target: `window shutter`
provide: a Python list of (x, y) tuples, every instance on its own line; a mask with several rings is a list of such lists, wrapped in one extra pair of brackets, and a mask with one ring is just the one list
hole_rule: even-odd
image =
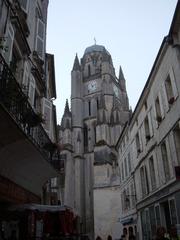
[(7, 28), (6, 34), (6, 38), (4, 39), (6, 39), (4, 44), (5, 50), (3, 51), (3, 55), (7, 63), (9, 64), (12, 58), (12, 50), (13, 46), (14, 34), (14, 30), (11, 23), (10, 23)]
[(172, 68), (171, 67), (170, 73), (170, 77), (173, 91), (174, 98), (175, 100), (178, 96), (178, 93), (175, 79), (174, 73)]
[(49, 100), (45, 98), (43, 98), (43, 115), (45, 119), (45, 121), (44, 128), (48, 135), (50, 136), (51, 126), (52, 110), (52, 102)]
[(28, 11), (29, 0), (19, 0), (20, 4), (22, 9), (27, 13)]
[(33, 76), (30, 77), (29, 90), (29, 95), (28, 93), (29, 99), (31, 106), (34, 106), (34, 102), (35, 92), (35, 80)]
[(45, 30), (45, 26), (44, 22), (43, 22), (39, 19), (38, 18), (37, 25), (37, 29), (36, 44), (36, 50), (38, 54), (41, 59), (44, 59), (44, 46)]
[(27, 95), (27, 91), (29, 82), (29, 71), (27, 62), (25, 62), (24, 65), (24, 71), (23, 75), (22, 88), (23, 92)]

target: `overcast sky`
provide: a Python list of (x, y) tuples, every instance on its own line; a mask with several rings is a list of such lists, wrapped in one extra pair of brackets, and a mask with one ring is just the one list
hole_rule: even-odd
[(95, 37), (98, 45), (103, 45), (110, 52), (116, 72), (117, 77), (119, 72), (119, 67), (121, 64), (126, 80), (127, 91), (129, 96), (130, 106), (134, 109), (147, 79), (163, 39), (168, 33), (173, 16), (177, 0), (87, 0), (49, 0), (47, 36), (47, 52), (55, 55), (56, 88), (57, 92), (57, 99), (55, 102), (57, 110), (57, 121), (60, 122), (64, 109), (66, 99), (70, 100), (71, 82), (71, 72), (76, 52), (79, 58), (83, 56), (85, 48), (94, 44)]

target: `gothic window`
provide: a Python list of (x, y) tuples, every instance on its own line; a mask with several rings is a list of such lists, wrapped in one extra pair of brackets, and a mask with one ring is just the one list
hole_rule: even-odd
[(96, 101), (97, 105), (97, 109), (99, 109), (99, 101), (98, 97)]
[(177, 158), (177, 165), (179, 165), (180, 167), (180, 122), (178, 122), (173, 131), (173, 134), (175, 146)]
[(89, 116), (91, 116), (91, 101), (89, 101), (88, 104), (88, 108)]
[(84, 147), (85, 153), (88, 149), (88, 129), (87, 125), (84, 125)]
[(149, 160), (149, 165), (150, 173), (151, 183), (152, 189), (153, 191), (156, 187), (156, 178), (155, 173), (154, 160), (152, 155)]
[(88, 76), (92, 75), (91, 74), (91, 68), (89, 64), (88, 66)]
[(122, 175), (121, 173), (122, 179), (123, 182), (124, 178), (124, 166), (123, 161), (121, 167), (121, 171)]
[(125, 165), (125, 177), (127, 177), (128, 173), (127, 165), (127, 161), (126, 157), (124, 161)]
[(128, 168), (130, 174), (131, 172), (131, 162), (130, 151), (128, 154)]
[(163, 164), (164, 172), (165, 175), (165, 179), (167, 182), (170, 178), (170, 171), (168, 157), (166, 144), (165, 140), (161, 145), (162, 160)]
[(94, 141), (96, 144), (96, 125), (94, 128)]

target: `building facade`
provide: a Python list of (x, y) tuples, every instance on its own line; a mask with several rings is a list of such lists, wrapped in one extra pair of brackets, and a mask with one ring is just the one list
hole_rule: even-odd
[[(46, 30), (48, 1), (35, 0), (31, 1), (0, 0), (0, 100), (0, 196), (0, 220), (1, 230), (4, 229), (4, 237), (9, 238), (11, 233), (10, 225), (14, 225), (7, 217), (6, 210), (11, 204), (40, 203), (47, 200), (43, 197), (43, 190), (48, 180), (52, 177), (56, 177), (58, 173), (50, 164), (53, 159), (54, 150), (53, 147), (57, 141), (56, 120), (56, 110), (52, 100), (56, 98), (56, 93), (54, 63), (54, 56), (46, 53)], [(17, 229), (17, 238), (19, 239), (18, 233)]]
[(116, 77), (111, 56), (104, 46), (98, 45), (92, 45), (86, 49), (80, 62), (76, 55), (71, 75), (71, 111), (67, 101), (61, 123), (60, 132), (60, 142), (63, 146), (62, 155), (66, 157), (65, 173), (64, 203), (73, 207), (80, 217), (79, 224), (81, 233), (88, 234), (91, 239), (99, 235), (104, 238), (111, 234), (114, 238), (118, 238), (119, 234), (117, 227), (120, 207), (119, 198), (119, 174), (115, 145), (121, 131), (125, 123), (129, 119), (130, 113), (128, 100), (125, 83), (125, 79), (121, 67), (119, 73), (119, 78)]
[[(130, 121), (127, 125), (120, 137), (117, 145), (119, 162), (121, 175), (121, 182), (120, 186), (121, 190), (122, 205), (121, 212), (121, 220), (122, 226), (128, 230), (130, 227), (137, 228), (137, 233), (138, 239), (151, 239), (155, 236), (157, 227), (161, 225), (165, 227), (168, 231), (172, 225), (180, 224), (180, 209), (179, 205), (180, 197), (180, 184), (179, 180), (180, 160), (180, 101), (179, 97), (180, 93), (180, 53), (179, 49), (180, 43), (180, 2), (178, 1), (174, 16), (169, 33), (164, 39), (161, 46), (145, 86)], [(127, 169), (132, 173), (127, 176)], [(131, 190), (130, 184), (134, 185)], [(133, 203), (134, 199), (135, 205)]]

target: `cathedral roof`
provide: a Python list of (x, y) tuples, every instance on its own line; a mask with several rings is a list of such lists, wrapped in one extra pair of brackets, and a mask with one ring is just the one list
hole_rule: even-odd
[(109, 55), (111, 54), (106, 50), (107, 49), (103, 46), (101, 45), (97, 45), (95, 44), (91, 46), (86, 48), (84, 54), (90, 53), (93, 52), (103, 52)]

